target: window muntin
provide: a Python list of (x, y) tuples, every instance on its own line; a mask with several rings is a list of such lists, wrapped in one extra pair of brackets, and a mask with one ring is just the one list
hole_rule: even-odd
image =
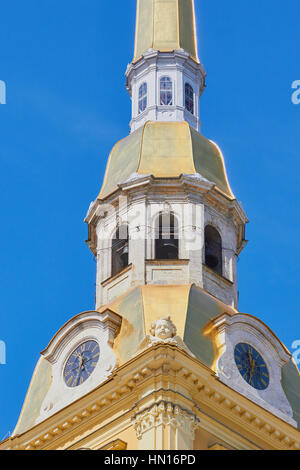
[(160, 105), (164, 105), (171, 106), (173, 105), (173, 86), (172, 81), (170, 77), (165, 76), (160, 78)]
[(112, 266), (112, 276), (116, 275), (124, 269), (128, 265), (129, 259), (129, 241), (128, 228), (126, 225), (122, 225), (117, 229), (112, 242), (112, 260), (111, 258)]
[(143, 112), (147, 107), (147, 83), (145, 82), (140, 85), (139, 90), (138, 108), (138, 112), (139, 114)]
[(155, 245), (155, 259), (178, 259), (179, 255), (178, 223), (176, 218), (172, 212), (168, 213), (160, 213), (158, 217), (156, 222)]
[(190, 113), (194, 114), (194, 91), (192, 87), (189, 83), (185, 83), (185, 107)]
[(219, 233), (213, 226), (207, 225), (205, 229), (205, 265), (217, 273), (217, 274), (222, 275), (222, 241), (221, 237)]

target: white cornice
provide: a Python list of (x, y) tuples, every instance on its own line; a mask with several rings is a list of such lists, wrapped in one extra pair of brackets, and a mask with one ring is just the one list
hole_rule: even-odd
[(128, 64), (125, 74), (127, 79), (127, 83), (126, 88), (128, 85), (128, 81), (132, 73), (137, 70), (146, 66), (147, 67), (157, 63), (160, 60), (164, 62), (169, 61), (174, 61), (189, 68), (195, 72), (197, 72), (204, 78), (206, 77), (206, 73), (203, 65), (197, 63), (183, 50), (178, 50), (171, 52), (162, 52), (153, 50), (149, 50), (142, 55), (140, 59), (136, 62)]
[(260, 335), (263, 334), (263, 335), (269, 343), (271, 343), (277, 355), (279, 364), (283, 366), (290, 360), (291, 356), (290, 352), (287, 349), (270, 328), (265, 325), (262, 321), (255, 317), (249, 314), (242, 313), (238, 313), (233, 316), (228, 314), (229, 313), (224, 313), (216, 318), (207, 325), (206, 330), (207, 334), (215, 330), (222, 331), (227, 324), (229, 326), (236, 325), (236, 327), (244, 329), (248, 326), (252, 329), (256, 330)]
[[(215, 208), (228, 215), (231, 214), (237, 225), (244, 226), (248, 221), (245, 211), (236, 199), (231, 199), (217, 188), (216, 184), (210, 181), (198, 174), (183, 174), (179, 177), (169, 178), (157, 178), (152, 175), (141, 175), (137, 173), (133, 173), (130, 177), (118, 185), (119, 189), (109, 196), (102, 200), (97, 199), (91, 204), (85, 220), (89, 225), (90, 239), (86, 242), (94, 254), (95, 250), (92, 234), (97, 224), (99, 218), (107, 217), (106, 212), (106, 207), (108, 211), (113, 206), (118, 207), (119, 198), (126, 195), (129, 199), (128, 204), (130, 204), (132, 198), (142, 191), (144, 192), (142, 199), (150, 197), (152, 192), (154, 197), (158, 197), (158, 190), (161, 194), (181, 189), (189, 196), (196, 193), (198, 198), (200, 196), (205, 196), (208, 204), (214, 204)], [(243, 234), (241, 234), (238, 251), (240, 253), (247, 242), (241, 238)], [(182, 194), (180, 198), (182, 201)]]

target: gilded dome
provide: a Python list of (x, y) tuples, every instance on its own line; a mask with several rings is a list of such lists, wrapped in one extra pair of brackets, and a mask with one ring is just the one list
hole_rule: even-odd
[(183, 174), (190, 175), (198, 175), (215, 184), (217, 188), (229, 198), (234, 199), (227, 177), (223, 156), (217, 145), (203, 136), (184, 121), (180, 122), (149, 122), (116, 144), (110, 154), (102, 188), (98, 198), (102, 200), (118, 189), (118, 185), (127, 180), (132, 174), (151, 175), (157, 178), (174, 178), (179, 177)]

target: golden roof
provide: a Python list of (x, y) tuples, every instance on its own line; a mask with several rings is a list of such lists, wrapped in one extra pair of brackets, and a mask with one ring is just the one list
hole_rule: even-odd
[(110, 154), (102, 188), (98, 198), (103, 199), (118, 189), (118, 185), (126, 180), (132, 175), (136, 173), (140, 175), (152, 175), (157, 178), (170, 178), (179, 177), (183, 174), (191, 175), (198, 174), (216, 185), (228, 198), (235, 199), (228, 182), (223, 156), (217, 145), (189, 126), (186, 121), (181, 122), (149, 122), (116, 144)]
[(194, 6), (194, 0), (137, 0), (137, 14), (136, 25), (135, 48), (133, 61), (137, 61), (141, 57), (143, 53), (150, 49), (166, 52), (182, 49), (189, 53), (194, 60), (199, 63), (197, 51), (197, 40), (195, 19)]
[(131, 359), (141, 342), (149, 332), (152, 322), (166, 316), (170, 316), (177, 329), (177, 333), (183, 340), (186, 345), (199, 360), (211, 368), (214, 362), (214, 347), (211, 339), (202, 333), (204, 326), (211, 320), (226, 312), (232, 315), (238, 312), (234, 308), (225, 304), (202, 289), (193, 285), (142, 285), (124, 294), (109, 304), (99, 309), (101, 311), (109, 308), (122, 317), (121, 330), (114, 343), (114, 350), (118, 356), (120, 365)]
[[(201, 363), (213, 370), (213, 366), (215, 359), (215, 347), (212, 337), (205, 334), (205, 327), (212, 320), (224, 313), (231, 315), (237, 314), (237, 310), (225, 304), (202, 289), (194, 285), (143, 285), (132, 289), (99, 310), (104, 311), (108, 308), (122, 317), (121, 329), (114, 343), (113, 349), (118, 357), (120, 366), (130, 360), (135, 354), (139, 346), (148, 333), (152, 322), (164, 316), (170, 316), (177, 328), (177, 333), (183, 340), (186, 345)], [(45, 358), (41, 357), (38, 363), (32, 379), (14, 435), (21, 434), (33, 426), (52, 380), (52, 366)], [(282, 368), (282, 385), (294, 413), (294, 417), (300, 429), (300, 377), (298, 369), (292, 359)]]

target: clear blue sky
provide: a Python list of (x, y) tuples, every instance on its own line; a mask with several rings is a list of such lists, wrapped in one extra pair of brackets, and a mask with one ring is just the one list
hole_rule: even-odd
[[(7, 105), (0, 105), (1, 244), (0, 283), (0, 338), (7, 344), (7, 366), (0, 365), (0, 439), (15, 426), (34, 367), (41, 351), (64, 322), (77, 313), (94, 307), (95, 262), (85, 243), (87, 229), (83, 220), (89, 205), (99, 191), (109, 151), (115, 142), (127, 134), (130, 117), (130, 100), (125, 89), (124, 73), (133, 51), (136, 0), (73, 0), (11, 0), (1, 4), (0, 55), (0, 79), (7, 83)], [(249, 1), (225, 0), (195, 0), (198, 24), (199, 53), (207, 71), (207, 88), (201, 100), (202, 133), (219, 144), (223, 151), (232, 188), (248, 214), (247, 238), (251, 240), (239, 260), (240, 311), (257, 315), (269, 325), (287, 346), (300, 337), (299, 312), (299, 257), (300, 220), (299, 211), (300, 133), (300, 107), (291, 103), (291, 83), (300, 78), (299, 50), (300, 38), (300, 0), (255, 0)]]

